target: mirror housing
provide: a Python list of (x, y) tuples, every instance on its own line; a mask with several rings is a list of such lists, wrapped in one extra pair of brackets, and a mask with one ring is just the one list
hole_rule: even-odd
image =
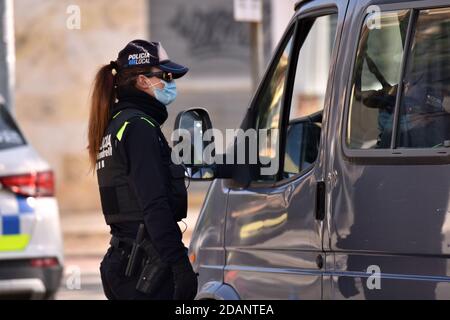
[[(173, 148), (182, 151), (177, 154), (181, 159), (180, 160), (186, 168), (186, 177), (194, 181), (207, 181), (214, 180), (217, 176), (217, 169), (215, 164), (211, 164), (205, 163), (203, 158), (204, 152), (207, 147), (212, 151), (212, 156), (214, 156), (215, 148), (214, 141), (203, 141), (204, 133), (212, 129), (212, 123), (208, 111), (202, 108), (193, 108), (179, 113), (176, 118), (174, 125), (175, 140), (178, 139), (178, 141), (173, 141)], [(184, 151), (188, 151), (186, 155)]]
[[(177, 160), (177, 163), (182, 163), (186, 169), (186, 177), (193, 181), (210, 181), (217, 178), (222, 179), (230, 179), (229, 184), (234, 188), (245, 188), (250, 185), (260, 167), (258, 164), (240, 164), (236, 161), (231, 164), (227, 164), (227, 152), (231, 150), (236, 158), (238, 145), (237, 139), (224, 154), (216, 154), (214, 136), (212, 131), (208, 132), (213, 129), (211, 120), (208, 111), (202, 108), (193, 108), (179, 113), (174, 124), (174, 135), (172, 135), (173, 146), (172, 155), (172, 160)], [(245, 142), (245, 153), (248, 154), (249, 145)]]

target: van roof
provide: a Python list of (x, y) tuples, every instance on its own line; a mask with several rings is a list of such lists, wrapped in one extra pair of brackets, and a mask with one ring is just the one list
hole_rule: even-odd
[[(304, 4), (314, 1), (315, 0), (298, 0), (295, 4), (295, 5), (294, 9), (297, 10)], [(377, 1), (381, 4), (386, 3), (388, 4), (394, 2), (393, 0), (379, 0)]]
[(300, 6), (308, 2), (312, 1), (314, 0), (300, 0), (296, 2), (295, 5), (294, 9), (297, 10), (301, 7)]

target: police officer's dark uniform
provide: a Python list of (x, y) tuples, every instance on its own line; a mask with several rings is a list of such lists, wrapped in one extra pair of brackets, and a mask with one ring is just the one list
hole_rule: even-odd
[[(183, 299), (193, 299), (197, 290), (197, 280), (187, 256), (187, 251), (182, 242), (182, 235), (177, 222), (186, 217), (187, 207), (187, 194), (184, 184), (184, 168), (173, 164), (171, 160), (171, 150), (160, 128), (168, 116), (166, 106), (155, 98), (133, 86), (129, 85), (116, 88), (117, 100), (110, 113), (110, 121), (104, 136), (97, 163), (97, 172), (103, 212), (107, 223), (111, 228), (112, 239), (111, 244), (100, 266), (102, 281), (105, 293), (108, 299), (170, 299), (174, 298)], [(116, 63), (119, 70), (136, 65), (154, 65), (165, 71), (171, 71), (176, 79), (187, 72), (187, 68), (170, 62), (160, 44), (141, 41), (132, 41), (120, 54)], [(145, 238), (151, 243), (154, 253), (166, 268), (158, 280), (157, 287), (148, 292), (136, 288), (139, 281), (151, 277), (142, 273), (149, 253), (144, 254), (136, 273), (126, 277), (125, 272), (139, 226), (145, 224)]]

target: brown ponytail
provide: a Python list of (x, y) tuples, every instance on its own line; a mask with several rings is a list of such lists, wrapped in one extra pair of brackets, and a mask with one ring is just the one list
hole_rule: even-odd
[(113, 73), (114, 67), (112, 63), (100, 68), (95, 77), (91, 99), (90, 115), (88, 129), (88, 147), (91, 169), (94, 171), (97, 159), (97, 157), (104, 133), (108, 124), (110, 109), (115, 101), (116, 98), (114, 84), (114, 77)]
[(88, 130), (88, 147), (91, 169), (94, 172), (97, 160), (97, 157), (104, 133), (107, 127), (110, 114), (110, 110), (116, 99), (115, 85), (119, 87), (126, 86), (136, 86), (136, 79), (139, 74), (145, 73), (152, 70), (148, 67), (137, 67), (126, 69), (120, 69), (115, 61), (100, 68), (95, 77), (91, 99), (91, 106)]

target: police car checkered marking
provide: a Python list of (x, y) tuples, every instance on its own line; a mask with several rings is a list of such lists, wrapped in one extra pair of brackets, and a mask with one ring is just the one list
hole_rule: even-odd
[(30, 198), (15, 195), (8, 192), (0, 192), (0, 251), (11, 251), (24, 250), (28, 244), (35, 222), (35, 210), (33, 207), (33, 203)]
[(2, 223), (3, 235), (16, 235), (20, 234), (20, 220), (19, 216), (14, 216), (10, 215), (12, 216), (6, 216), (2, 217)]
[(17, 200), (17, 196), (12, 194), (8, 192), (0, 192), (0, 215), (14, 215), (19, 213), (19, 204)]
[(18, 196), (17, 198), (19, 209), (19, 214), (23, 215), (24, 214), (30, 214), (34, 213), (35, 209), (30, 205), (30, 202), (28, 198)]

